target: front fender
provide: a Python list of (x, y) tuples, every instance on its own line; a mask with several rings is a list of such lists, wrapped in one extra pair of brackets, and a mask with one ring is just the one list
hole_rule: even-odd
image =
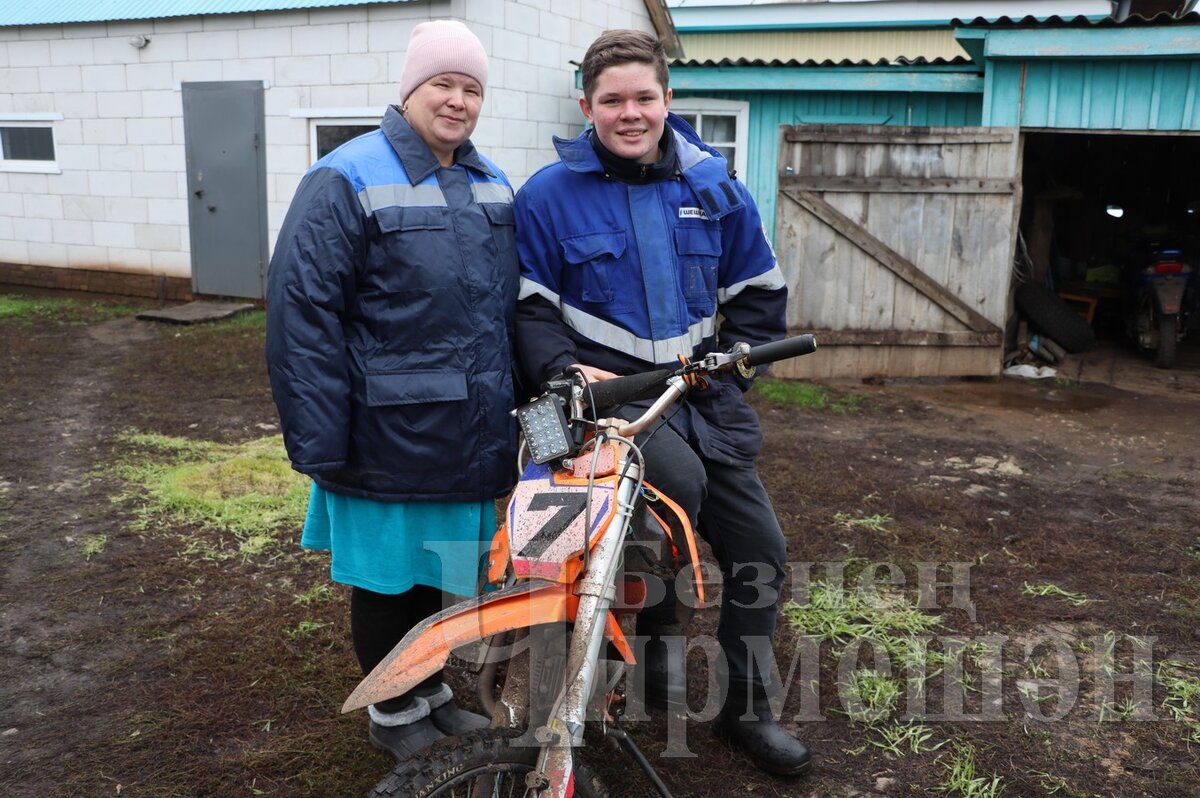
[[(359, 684), (343, 704), (342, 712), (347, 712), (406, 693), (430, 675), (443, 668), (452, 650), (465, 644), (517, 629), (539, 624), (574, 620), (579, 598), (569, 591), (570, 585), (534, 580), (472, 598), (431, 616), (409, 632), (384, 659)], [(633, 655), (613, 615), (608, 613), (605, 632), (628, 662), (633, 662)]]

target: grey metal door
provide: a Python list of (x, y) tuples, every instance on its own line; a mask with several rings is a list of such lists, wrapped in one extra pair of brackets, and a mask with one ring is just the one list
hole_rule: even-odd
[(193, 291), (200, 294), (253, 298), (263, 298), (268, 249), (264, 131), (263, 88), (261, 81), (229, 81), (225, 82), (184, 82), (182, 89)]

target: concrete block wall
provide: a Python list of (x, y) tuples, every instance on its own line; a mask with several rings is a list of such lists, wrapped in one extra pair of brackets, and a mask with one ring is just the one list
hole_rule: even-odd
[[(643, 0), (419, 0), (365, 6), (135, 21), (0, 28), (0, 121), (18, 125), (21, 115), (52, 115), (58, 174), (0, 170), (0, 267), (0, 280), (31, 272), (30, 267), (54, 267), (75, 275), (82, 269), (188, 279), (191, 275), (181, 82), (261, 79), (265, 85), (268, 225), (272, 246), (296, 185), (316, 155), (309, 150), (312, 109), (370, 111), (377, 116), (394, 101), (410, 29), (423, 20), (448, 17), (463, 20), (478, 34), (490, 55), (490, 81), (474, 143), (519, 186), (531, 173), (554, 158), (551, 136), (572, 136), (583, 128), (573, 76), (588, 44), (605, 28), (652, 29)], [(141, 35), (150, 41), (141, 49), (129, 43)]]

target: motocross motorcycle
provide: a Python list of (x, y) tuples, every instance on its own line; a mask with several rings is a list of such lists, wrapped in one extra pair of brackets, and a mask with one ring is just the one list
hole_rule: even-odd
[[(675, 580), (680, 618), (703, 603), (703, 585), (695, 538), (684, 510), (643, 480), (643, 458), (633, 438), (656, 423), (681, 397), (720, 371), (733, 369), (750, 376), (755, 366), (816, 351), (812, 335), (803, 335), (753, 347), (743, 344), (680, 367), (589, 383), (579, 373), (545, 384), (541, 396), (514, 411), (521, 430), (521, 460), (528, 459), (491, 548), (487, 591), (434, 615), (412, 630), (347, 698), (342, 711), (351, 711), (404, 693), (474, 646), (482, 704), (492, 715), (492, 727), (438, 742), (397, 767), (374, 789), (375, 796), (524, 796), (528, 798), (603, 798), (608, 791), (575, 755), (589, 727), (627, 752), (662, 797), (671, 793), (619, 722), (636, 658), (630, 641), (635, 615), (644, 607), (655, 580)], [(632, 402), (654, 398), (648, 409), (632, 422), (604, 415)]]
[(1185, 261), (1182, 250), (1154, 245), (1147, 260), (1140, 264), (1134, 277), (1133, 296), (1131, 314), (1127, 320), (1128, 331), (1140, 349), (1154, 352), (1155, 365), (1166, 370), (1175, 365), (1178, 344), (1196, 322), (1197, 297), (1196, 274), (1192, 265)]

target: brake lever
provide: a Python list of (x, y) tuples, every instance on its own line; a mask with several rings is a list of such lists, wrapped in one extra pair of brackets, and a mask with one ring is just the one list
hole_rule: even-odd
[(743, 342), (738, 342), (727, 352), (718, 352), (708, 353), (700, 362), (691, 364), (698, 369), (709, 373), (723, 370), (727, 370), (735, 366), (749, 354), (750, 344)]

